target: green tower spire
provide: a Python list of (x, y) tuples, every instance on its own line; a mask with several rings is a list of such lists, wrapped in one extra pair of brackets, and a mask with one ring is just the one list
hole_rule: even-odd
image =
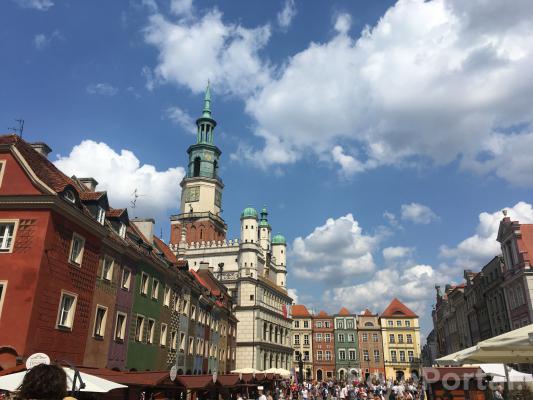
[(211, 102), (210, 83), (208, 79), (208, 83), (205, 91), (204, 102), (204, 107), (202, 117), (205, 118), (211, 118)]

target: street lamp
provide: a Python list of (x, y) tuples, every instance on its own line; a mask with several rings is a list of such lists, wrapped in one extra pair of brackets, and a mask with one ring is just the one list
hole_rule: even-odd
[(301, 383), (303, 383), (303, 364), (302, 355), (300, 354), (296, 357), (298, 357), (298, 364), (299, 370), (298, 375), (300, 384)]

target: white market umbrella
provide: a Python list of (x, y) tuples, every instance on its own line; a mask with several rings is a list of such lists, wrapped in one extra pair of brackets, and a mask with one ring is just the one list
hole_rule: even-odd
[(259, 373), (263, 372), (253, 368), (242, 368), (240, 369), (232, 370), (231, 373), (242, 374), (250, 374)]
[[(81, 389), (84, 392), (90, 392), (105, 393), (111, 390), (121, 388), (126, 388), (127, 386), (120, 384), (82, 372), (80, 372), (81, 379), (85, 384), (85, 388)], [(0, 377), (0, 389), (12, 392), (17, 391), (22, 383), (24, 377), (28, 371), (22, 371), (20, 372), (11, 374)], [(71, 392), (73, 383), (75, 371), (72, 369), (64, 366), (63, 368), (67, 376), (67, 390)], [(79, 390), (79, 377), (76, 381), (76, 387), (74, 390)]]
[[(505, 377), (506, 373), (504, 364), (480, 364), (479, 366), (485, 374), (493, 376), (492, 382), (497, 382), (497, 383), (506, 381)], [(520, 372), (514, 369), (507, 367), (507, 373), (509, 378), (509, 382), (533, 382), (533, 375), (525, 373)]]

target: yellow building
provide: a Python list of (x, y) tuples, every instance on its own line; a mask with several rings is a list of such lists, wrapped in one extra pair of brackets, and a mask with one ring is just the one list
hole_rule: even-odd
[(303, 378), (309, 380), (313, 378), (313, 361), (312, 338), (312, 316), (304, 305), (293, 305), (291, 308), (291, 316), (293, 321), (292, 334), (292, 346), (294, 351), (293, 358), (293, 368), (298, 374), (300, 359), (303, 363)]
[(405, 305), (395, 298), (380, 316), (383, 342), (383, 349), (386, 378), (395, 380), (408, 379), (415, 375), (420, 376), (421, 370), (421, 362), (420, 355), (421, 353), (419, 320), (417, 315)]

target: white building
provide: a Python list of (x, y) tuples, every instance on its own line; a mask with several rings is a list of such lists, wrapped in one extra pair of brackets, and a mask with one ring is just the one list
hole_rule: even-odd
[(182, 182), (181, 213), (171, 217), (171, 248), (179, 258), (188, 259), (189, 266), (197, 270), (201, 264), (208, 263), (214, 275), (226, 285), (235, 300), (235, 312), (238, 320), (236, 368), (252, 367), (261, 370), (273, 367), (289, 369), (291, 365), (292, 348), (290, 341), (291, 321), (286, 311), (293, 302), (286, 290), (286, 240), (279, 234), (272, 237), (267, 210), (263, 209), (260, 214), (252, 207), (245, 208), (240, 219), (240, 239), (226, 240), (227, 225), (221, 216), (223, 184), (218, 174), (218, 165), (221, 152), (213, 143), (216, 122), (211, 116), (209, 86), (206, 91), (203, 114), (196, 122), (198, 127), (197, 142), (188, 148), (189, 162), (187, 173)]

